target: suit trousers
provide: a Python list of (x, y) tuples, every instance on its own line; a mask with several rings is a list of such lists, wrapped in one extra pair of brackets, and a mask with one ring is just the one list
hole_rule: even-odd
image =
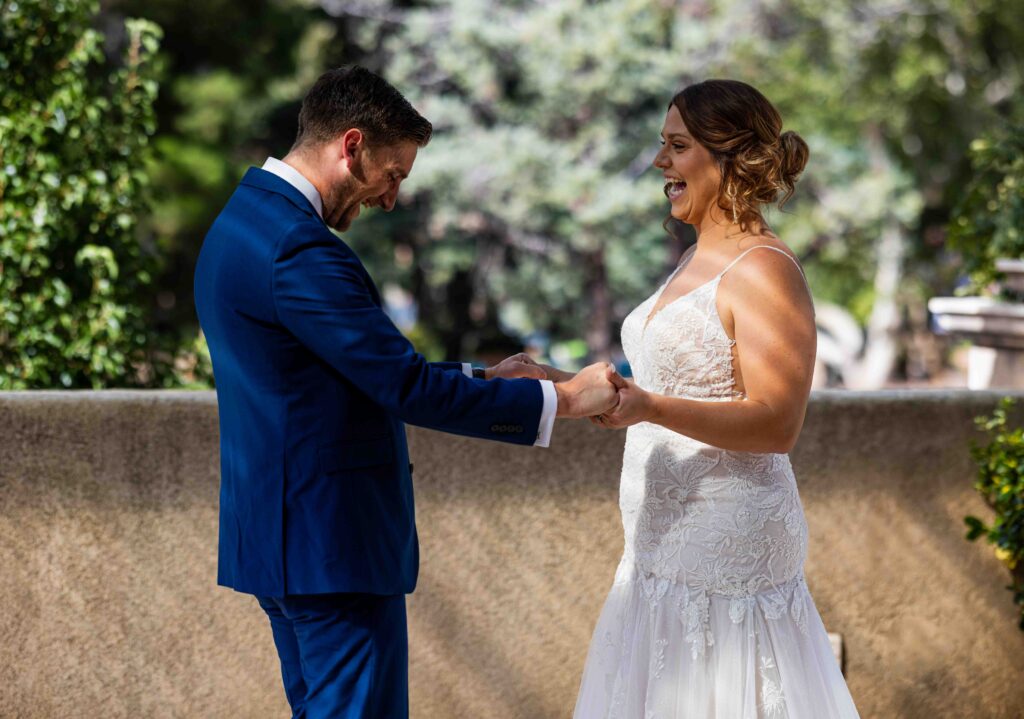
[(257, 601), (269, 617), (274, 640), (279, 655), (285, 691), (295, 719), (408, 719), (408, 656), (405, 596), (339, 593), (277, 597), (256, 596)]

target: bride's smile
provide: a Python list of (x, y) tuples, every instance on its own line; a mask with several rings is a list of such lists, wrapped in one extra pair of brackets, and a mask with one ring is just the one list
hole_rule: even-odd
[(665, 184), (664, 191), (669, 200), (673, 202), (681, 197), (686, 188), (686, 183), (683, 181), (677, 181), (669, 179)]

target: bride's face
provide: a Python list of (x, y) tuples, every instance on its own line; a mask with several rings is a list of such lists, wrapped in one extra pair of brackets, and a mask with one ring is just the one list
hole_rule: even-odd
[(654, 166), (662, 170), (665, 180), (664, 192), (671, 202), (671, 214), (674, 218), (692, 225), (699, 226), (717, 204), (721, 178), (719, 166), (710, 152), (702, 145), (692, 138), (676, 106), (672, 105), (668, 111), (662, 132), (662, 146), (654, 161)]

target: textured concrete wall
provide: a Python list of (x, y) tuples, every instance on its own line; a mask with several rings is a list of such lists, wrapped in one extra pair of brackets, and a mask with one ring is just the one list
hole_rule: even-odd
[[(0, 717), (287, 717), (270, 630), (253, 599), (215, 586), (217, 471), (216, 404), (212, 393), (0, 393)], [(1024, 633), (1017, 631), (1006, 571), (985, 545), (964, 542), (963, 514), (990, 515), (971, 487), (973, 470), (967, 450), (974, 415), (993, 408), (999, 393), (937, 392), (863, 393), (815, 392), (793, 461), (812, 533), (807, 579), (826, 625), (845, 639), (847, 679), (864, 718), (1009, 717), (1024, 716)], [(624, 434), (602, 432), (585, 423), (559, 422), (552, 450), (511, 447), (411, 429), (423, 561), (419, 589), (409, 598), (413, 718), (539, 719), (570, 716), (587, 643), (622, 549), (616, 487)]]

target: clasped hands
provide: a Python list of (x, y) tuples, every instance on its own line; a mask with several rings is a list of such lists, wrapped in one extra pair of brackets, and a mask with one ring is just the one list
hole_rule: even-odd
[(605, 362), (595, 363), (574, 374), (536, 363), (528, 354), (519, 353), (484, 371), (487, 378), (518, 378), (549, 379), (554, 381), (558, 400), (557, 416), (573, 418), (587, 417), (596, 425), (610, 429), (619, 429), (647, 420), (651, 414), (651, 395), (617, 373), (613, 366)]

